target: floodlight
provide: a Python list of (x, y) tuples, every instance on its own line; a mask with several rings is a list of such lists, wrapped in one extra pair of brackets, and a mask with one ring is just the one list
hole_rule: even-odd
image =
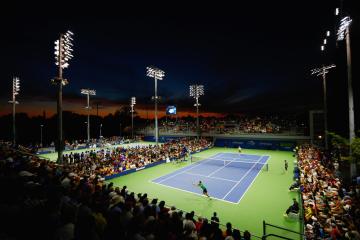
[(147, 76), (150, 77), (156, 78), (158, 80), (162, 80), (165, 75), (165, 72), (162, 70), (158, 68), (151, 66), (150, 66), (146, 68), (147, 70)]
[(340, 20), (340, 24), (337, 34), (338, 37), (337, 38), (338, 42), (339, 41), (343, 40), (345, 36), (346, 33), (347, 35), (347, 30), (350, 25), (352, 21), (352, 19), (348, 16), (344, 17), (344, 18)]

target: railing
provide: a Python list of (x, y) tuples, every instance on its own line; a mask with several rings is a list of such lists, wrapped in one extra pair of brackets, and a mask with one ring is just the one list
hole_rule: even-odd
[(273, 236), (284, 239), (294, 240), (294, 239), (282, 236), (275, 234), (267, 234), (267, 226), (268, 226), (285, 231), (290, 233), (294, 233), (295, 235), (299, 235), (299, 238), (302, 239), (303, 239), (304, 235), (303, 233), (294, 231), (289, 229), (278, 226), (268, 223), (267, 224), (264, 220), (263, 223), (263, 235), (262, 239), (265, 240), (267, 239), (267, 237)]
[(267, 234), (269, 235), (265, 235), (261, 238), (264, 240), (265, 240), (269, 237), (275, 237), (283, 239), (292, 240), (293, 240), (293, 239), (286, 237), (275, 234)]

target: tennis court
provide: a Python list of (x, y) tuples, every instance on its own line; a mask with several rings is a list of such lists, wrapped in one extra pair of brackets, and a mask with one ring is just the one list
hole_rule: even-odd
[(201, 180), (207, 188), (208, 192), (211, 197), (219, 200), (236, 204), (239, 203), (246, 192), (261, 171), (268, 171), (268, 167), (267, 162), (270, 156), (266, 155), (240, 154), (236, 153), (219, 153), (212, 156), (204, 158), (198, 158), (194, 157), (192, 160), (192, 164), (171, 173), (152, 180), (153, 183), (191, 193), (202, 195), (201, 189), (193, 184)]

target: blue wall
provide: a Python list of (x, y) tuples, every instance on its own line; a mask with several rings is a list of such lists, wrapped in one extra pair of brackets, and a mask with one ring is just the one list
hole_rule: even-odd
[[(159, 142), (163, 142), (162, 143), (169, 141), (178, 139), (183, 138), (185, 137), (183, 136), (159, 136)], [(148, 141), (155, 142), (155, 137), (153, 136), (145, 136), (144, 139), (144, 141)]]
[[(276, 150), (291, 151), (295, 148), (296, 144), (296, 140), (264, 140), (254, 139), (234, 138), (216, 138), (214, 145), (220, 147), (225, 147), (234, 148), (240, 146), (243, 148), (252, 149), (261, 149)], [(164, 142), (176, 139), (182, 138), (185, 136), (159, 136), (159, 142)], [(146, 141), (155, 141), (155, 136), (145, 136), (144, 139)]]
[(109, 176), (105, 176), (105, 180), (109, 180), (115, 178), (135, 172), (148, 168), (161, 164), (167, 162), (164, 160), (156, 162), (155, 162), (147, 165), (141, 168), (127, 170), (119, 173), (118, 174), (114, 174)]
[(215, 146), (222, 147), (227, 147), (231, 148), (241, 146), (241, 148), (254, 149), (258, 149), (277, 150), (292, 151), (295, 147), (297, 142), (293, 141), (273, 140), (257, 140), (241, 139), (221, 138), (217, 138), (215, 142)]

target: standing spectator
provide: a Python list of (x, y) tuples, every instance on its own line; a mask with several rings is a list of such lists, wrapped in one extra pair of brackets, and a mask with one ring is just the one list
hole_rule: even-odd
[(218, 228), (219, 226), (219, 217), (218, 219), (217, 214), (218, 213), (214, 212), (212, 217), (211, 218), (211, 224), (213, 227), (214, 228)]

